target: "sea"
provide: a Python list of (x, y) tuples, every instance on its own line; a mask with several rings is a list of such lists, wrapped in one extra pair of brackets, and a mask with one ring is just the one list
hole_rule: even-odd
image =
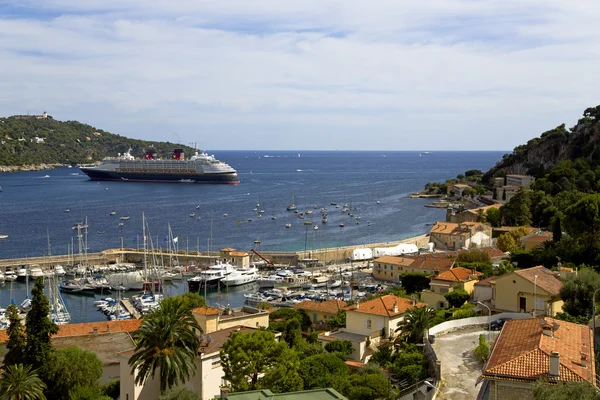
[[(8, 239), (0, 241), (0, 259), (62, 254), (68, 254), (73, 245), (77, 254), (77, 231), (71, 227), (88, 220), (88, 252), (121, 247), (143, 247), (142, 214), (146, 219), (149, 233), (146, 238), (156, 248), (168, 248), (168, 226), (178, 249), (203, 251), (231, 247), (244, 251), (297, 251), (394, 241), (426, 233), (434, 222), (444, 218), (446, 210), (425, 207), (431, 200), (406, 198), (411, 193), (421, 190), (427, 182), (442, 182), (470, 169), (487, 170), (500, 160), (505, 152), (479, 151), (464, 152), (448, 151), (214, 151), (216, 158), (229, 164), (237, 170), (241, 181), (240, 185), (210, 185), (179, 183), (92, 182), (76, 167), (32, 172), (0, 173), (0, 232), (9, 235)], [(96, 321), (106, 318), (93, 307), (94, 297), (64, 295), (74, 322)], [(0, 287), (0, 306), (22, 301), (27, 295), (28, 286), (17, 282)], [(233, 306), (241, 305), (250, 286), (225, 294), (212, 292), (208, 297), (209, 304), (226, 301)], [(299, 211), (314, 210), (302, 220), (285, 208), (294, 201)], [(176, 294), (185, 291), (185, 282), (168, 287), (169, 293)], [(350, 217), (330, 203), (347, 204), (354, 215)], [(321, 224), (321, 208), (328, 208), (328, 224)], [(303, 221), (312, 221), (319, 229), (304, 225)], [(261, 219), (257, 211), (264, 210)]]

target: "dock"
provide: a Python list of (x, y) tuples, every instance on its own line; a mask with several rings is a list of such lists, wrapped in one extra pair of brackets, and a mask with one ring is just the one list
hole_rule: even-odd
[(134, 308), (129, 299), (122, 299), (121, 302), (122, 306), (136, 319), (139, 319), (141, 316), (139, 312)]

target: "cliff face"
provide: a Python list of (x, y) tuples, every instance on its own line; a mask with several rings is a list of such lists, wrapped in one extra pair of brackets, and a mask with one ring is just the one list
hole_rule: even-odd
[(583, 116), (573, 128), (567, 129), (564, 124), (544, 133), (538, 138), (531, 139), (527, 144), (516, 147), (512, 154), (508, 154), (484, 175), (484, 182), (492, 177), (501, 175), (505, 173), (537, 175), (541, 171), (546, 170), (563, 160), (574, 160), (582, 157), (587, 159), (592, 164), (600, 163), (600, 106), (586, 109)]
[(190, 157), (193, 153), (193, 149), (188, 146), (166, 142), (150, 142), (142, 140), (133, 139), (110, 133), (76, 121), (58, 121), (49, 116), (15, 116), (6, 118), (0, 118), (0, 166), (28, 166), (32, 168), (45, 164), (87, 164), (96, 162), (108, 156), (115, 156), (132, 148), (132, 155), (140, 157), (150, 148), (154, 149), (158, 155), (164, 158), (169, 157), (173, 149), (180, 148)]

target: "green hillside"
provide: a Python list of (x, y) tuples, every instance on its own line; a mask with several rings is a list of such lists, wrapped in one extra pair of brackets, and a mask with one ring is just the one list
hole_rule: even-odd
[(49, 116), (45, 118), (41, 118), (21, 116), (15, 116), (6, 118), (0, 118), (0, 166), (15, 166), (41, 164), (80, 164), (96, 162), (107, 156), (115, 156), (119, 153), (125, 153), (130, 147), (134, 156), (141, 157), (146, 149), (153, 147), (161, 157), (168, 157), (174, 148), (183, 148), (186, 154), (191, 155), (194, 151), (191, 147), (167, 142), (151, 142), (142, 140), (132, 139), (105, 131), (76, 121), (58, 121)]

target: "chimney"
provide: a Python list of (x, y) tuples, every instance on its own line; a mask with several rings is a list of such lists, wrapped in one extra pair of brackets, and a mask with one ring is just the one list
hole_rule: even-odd
[(106, 332), (109, 333), (110, 331), (110, 327), (108, 323), (107, 324)]
[(393, 313), (398, 313), (398, 307), (397, 302), (395, 299), (393, 305), (392, 310)]
[(94, 326), (92, 334), (94, 335), (98, 335), (98, 329), (99, 328), (95, 327)]
[(541, 320), (540, 324), (542, 331), (543, 334), (550, 337), (553, 337), (553, 326), (545, 320)]
[(354, 305), (354, 309), (358, 310), (359, 308), (359, 301), (357, 300), (355, 300)]
[(548, 374), (550, 378), (559, 378), (560, 376), (560, 356), (559, 352), (553, 351), (552, 351), (550, 356), (549, 365), (549, 372)]

